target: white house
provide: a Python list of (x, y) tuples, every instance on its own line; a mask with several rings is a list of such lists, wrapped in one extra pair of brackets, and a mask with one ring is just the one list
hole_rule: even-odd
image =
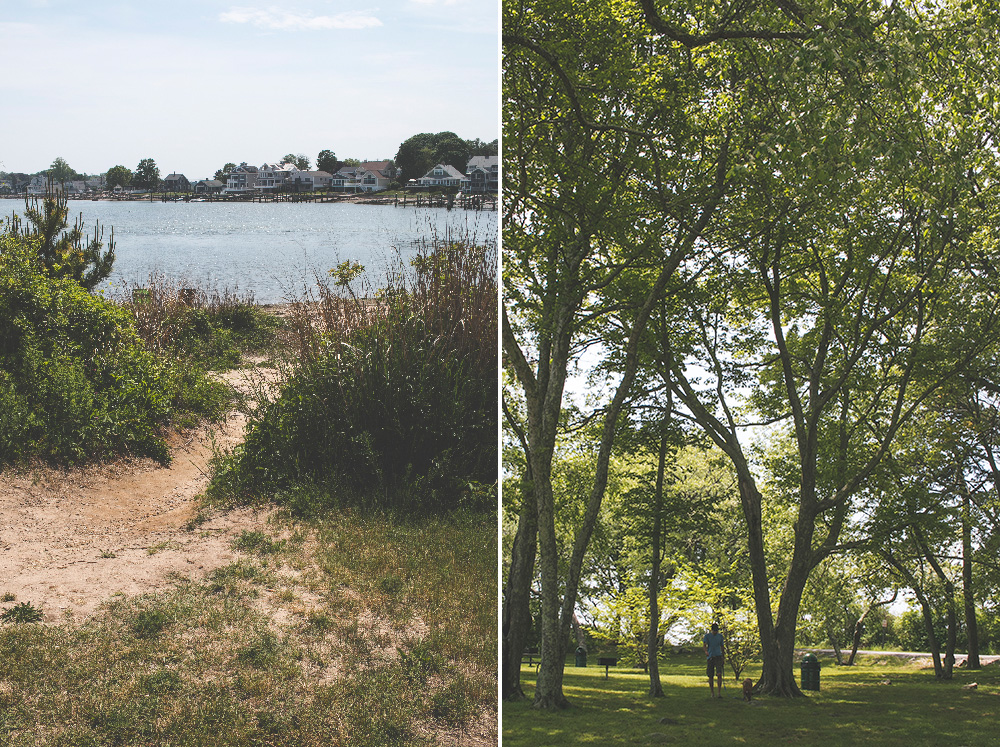
[(299, 171), (295, 165), (287, 162), (283, 163), (265, 163), (258, 170), (256, 184), (256, 188), (266, 192), (276, 191), (286, 186), (290, 179)]
[(462, 186), (463, 191), (473, 193), (499, 192), (499, 156), (473, 156), (467, 166)]
[(391, 166), (389, 160), (374, 162), (363, 162), (357, 166), (347, 166), (343, 167), (331, 176), (331, 187), (337, 191), (366, 192), (386, 190), (396, 175), (395, 168)]
[(458, 188), (462, 186), (462, 182), (465, 177), (459, 170), (452, 166), (441, 164), (437, 164), (421, 178), (417, 180), (419, 185), (424, 188), (441, 187), (453, 187)]

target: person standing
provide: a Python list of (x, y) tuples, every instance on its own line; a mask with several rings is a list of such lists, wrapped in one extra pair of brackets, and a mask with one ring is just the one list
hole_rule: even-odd
[(719, 688), (719, 698), (722, 698), (722, 684), (724, 661), (724, 648), (723, 637), (719, 630), (718, 623), (712, 623), (711, 632), (705, 634), (703, 641), (705, 654), (707, 658), (707, 674), (712, 698), (715, 698), (714, 676), (717, 676)]

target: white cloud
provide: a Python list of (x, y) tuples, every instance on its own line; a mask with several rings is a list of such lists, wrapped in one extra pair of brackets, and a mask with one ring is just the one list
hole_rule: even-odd
[(219, 20), (225, 23), (248, 24), (261, 28), (276, 30), (318, 30), (341, 29), (354, 30), (382, 26), (382, 22), (377, 18), (359, 11), (323, 16), (292, 12), (273, 6), (266, 9), (233, 6), (230, 10), (219, 15)]
[(452, 5), (460, 3), (465, 0), (410, 0), (413, 2), (424, 5)]

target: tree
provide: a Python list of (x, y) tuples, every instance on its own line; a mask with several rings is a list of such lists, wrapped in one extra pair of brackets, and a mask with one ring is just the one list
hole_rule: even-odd
[(284, 156), (282, 160), (283, 162), (292, 163), (300, 170), (305, 171), (310, 169), (310, 159), (303, 153), (295, 154), (289, 153)]
[[(48, 274), (54, 277), (68, 277), (78, 282), (87, 290), (91, 290), (110, 275), (115, 261), (113, 229), (105, 252), (103, 241), (103, 228), (95, 223), (93, 238), (85, 243), (82, 214), (72, 228), (68, 228), (68, 209), (66, 197), (60, 193), (47, 192), (41, 200), (37, 198), (26, 200), (24, 216), (30, 227), (24, 227), (23, 235), (35, 244), (39, 260)], [(19, 220), (15, 219), (11, 223), (11, 232), (15, 237), (23, 230)]]
[[(506, 192), (504, 353), (524, 392), (526, 430), (538, 516), (543, 628), (536, 707), (563, 706), (560, 657), (583, 563), (607, 480), (601, 460), (613, 444), (642, 359), (663, 359), (675, 401), (729, 458), (737, 472), (763, 660), (760, 691), (798, 696), (791, 663), (799, 608), (809, 574), (823, 560), (861, 541), (852, 520), (901, 429), (948, 378), (973, 363), (995, 331), (997, 306), (985, 268), (995, 263), (993, 205), (981, 195), (997, 167), (989, 126), (972, 115), (982, 90), (991, 89), (993, 31), (969, 41), (966, 55), (940, 55), (937, 43), (977, 24), (956, 7), (917, 16), (899, 5), (862, 9), (711, 5), (678, 8), (643, 0), (621, 4), (530, 2), (504, 8), (504, 117)], [(566, 417), (562, 400), (568, 372), (586, 350), (605, 356), (617, 371), (601, 404), (586, 414), (604, 425), (594, 478), (563, 576), (558, 563), (550, 480), (555, 438)], [(792, 547), (777, 576), (781, 593), (775, 610), (761, 491), (746, 440), (748, 426), (785, 422), (794, 448), (785, 493)], [(660, 321), (649, 312), (663, 301), (672, 311)]]
[(160, 180), (160, 172), (154, 160), (150, 158), (140, 160), (134, 173), (133, 180), (136, 186), (142, 189), (154, 190), (159, 186)]
[(76, 171), (72, 169), (62, 157), (57, 157), (52, 163), (47, 173), (48, 177), (54, 181), (62, 184), (79, 176)]
[(236, 168), (236, 164), (230, 162), (225, 164), (221, 169), (215, 172), (214, 179), (223, 182), (227, 180), (229, 174)]
[[(583, 563), (607, 487), (612, 448), (638, 371), (647, 322), (680, 264), (690, 257), (722, 198), (730, 143), (723, 114), (688, 120), (689, 106), (707, 94), (707, 80), (697, 79), (669, 105), (639, 82), (661, 66), (656, 53), (672, 54), (668, 46), (633, 42), (637, 18), (596, 0), (554, 8), (504, 4), (504, 100), (505, 172), (512, 175), (504, 203), (504, 286), (503, 349), (506, 363), (523, 393), (526, 440), (538, 521), (538, 561), (541, 583), (541, 661), (533, 705), (542, 709), (567, 706), (562, 687), (565, 643), (572, 620)], [(588, 348), (598, 349), (602, 334), (615, 337), (618, 375), (601, 403), (585, 414), (599, 424), (593, 459), (593, 478), (580, 487), (581, 502), (572, 525), (572, 547), (568, 561), (559, 557), (552, 475), (557, 437), (566, 424), (563, 397), (569, 371)], [(406, 141), (396, 159), (410, 179), (415, 173), (411, 152), (428, 147), (426, 134)], [(690, 138), (703, 146), (696, 160), (680, 144)], [(621, 311), (612, 328), (608, 319)]]
[(397, 167), (401, 170), (401, 178), (404, 182), (421, 177), (437, 164), (451, 165), (464, 173), (472, 152), (471, 143), (458, 137), (455, 133), (447, 131), (436, 133), (422, 133), (412, 136), (401, 143), (394, 159)]
[(106, 173), (105, 178), (105, 182), (108, 189), (114, 189), (118, 187), (125, 189), (129, 187), (133, 180), (133, 174), (131, 170), (121, 165), (117, 165), (110, 168)]
[(325, 171), (332, 174), (338, 170), (338, 161), (334, 152), (325, 148), (318, 153), (316, 160), (316, 166), (317, 170)]
[(498, 139), (486, 143), (477, 138), (468, 142), (469, 150), (469, 156), (497, 156), (499, 152)]

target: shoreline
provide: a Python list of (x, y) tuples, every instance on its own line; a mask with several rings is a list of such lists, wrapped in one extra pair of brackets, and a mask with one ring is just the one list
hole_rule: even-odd
[[(456, 208), (496, 212), (498, 208), (498, 194), (489, 194), (448, 195), (412, 194), (378, 196), (380, 193), (356, 193), (348, 194), (326, 193), (298, 193), (234, 195), (178, 195), (174, 193), (155, 194), (122, 196), (100, 195), (66, 195), (67, 200), (73, 202), (130, 202), (267, 203), (286, 202), (290, 203), (355, 204), (401, 207)], [(23, 200), (40, 195), (0, 195), (0, 199)]]

